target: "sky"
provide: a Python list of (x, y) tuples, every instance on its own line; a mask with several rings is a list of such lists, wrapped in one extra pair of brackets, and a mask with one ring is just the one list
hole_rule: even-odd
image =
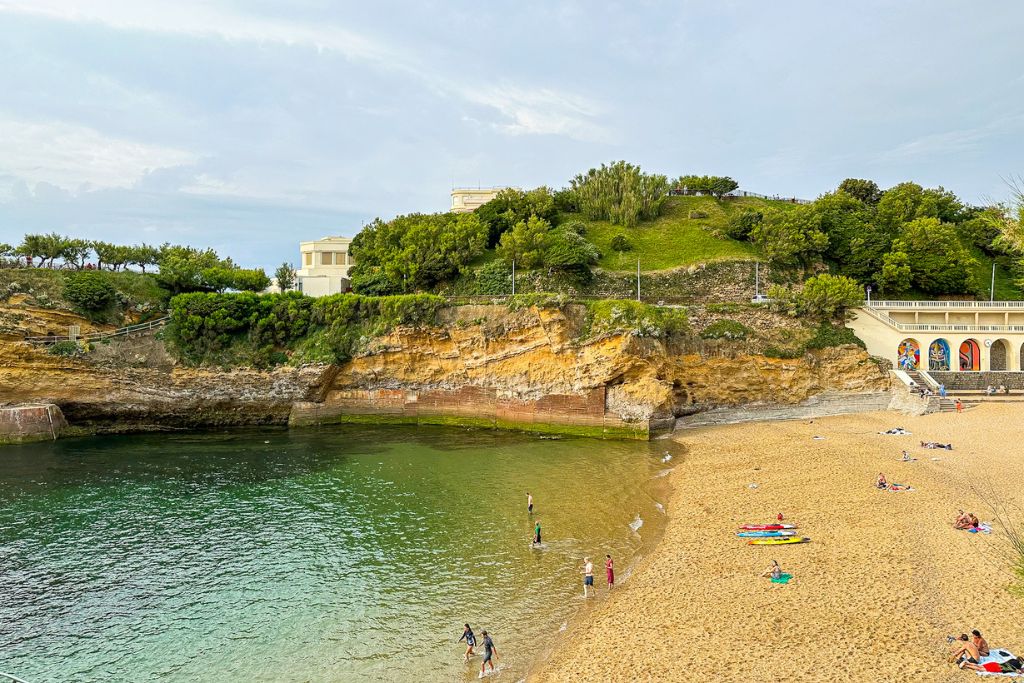
[(214, 248), (243, 266), (272, 269), (283, 261), (298, 261), (298, 241), (354, 233), (374, 217), (447, 210), (452, 186), (564, 187), (576, 173), (621, 158), (670, 177), (691, 173), (730, 175), (750, 191), (814, 199), (848, 177), (873, 178), (882, 188), (907, 180), (950, 189), (972, 204), (1003, 200), (1009, 195), (1003, 178), (1024, 174), (1024, 4), (1018, 0), (916, 0), (839, 3), (816, 0), (595, 1), (337, 2), (318, 0), (0, 0), (0, 242), (18, 243), (25, 232), (49, 231), (122, 243), (181, 243)]

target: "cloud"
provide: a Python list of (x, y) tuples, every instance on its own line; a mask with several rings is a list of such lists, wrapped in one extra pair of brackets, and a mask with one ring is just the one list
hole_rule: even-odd
[(99, 188), (131, 187), (148, 173), (157, 169), (184, 166), (196, 163), (201, 157), (194, 152), (106, 136), (91, 128), (60, 122), (30, 122), (9, 118), (0, 118), (0, 176), (13, 176), (31, 185), (49, 184), (75, 193)]
[(873, 161), (884, 164), (923, 160), (939, 155), (960, 155), (978, 149), (990, 138), (1005, 134), (1018, 132), (1024, 123), (1024, 114), (999, 118), (985, 125), (971, 128), (952, 130), (921, 136), (875, 155)]
[(509, 119), (508, 123), (494, 124), (496, 129), (515, 135), (531, 134), (546, 135), (561, 135), (588, 142), (608, 142), (609, 131), (593, 121), (600, 112), (596, 104), (578, 96), (544, 88), (531, 90), (507, 86), (503, 87), (490, 87), (479, 90), (466, 89), (462, 95), (469, 101), (495, 109)]
[(340, 54), (347, 58), (405, 74), (443, 95), (494, 109), (509, 120), (492, 126), (497, 130), (512, 135), (562, 135), (584, 141), (601, 141), (607, 137), (607, 130), (594, 121), (598, 109), (580, 96), (548, 88), (534, 89), (512, 86), (500, 88), (465, 81), (464, 71), (451, 78), (423, 63), (422, 56), (400, 49), (352, 30), (327, 22), (313, 24), (261, 17), (220, 8), (209, 2), (150, 0), (91, 0), (87, 3), (70, 0), (0, 0), (0, 11), (70, 22), (93, 23), (121, 30), (136, 30), (239, 42), (266, 43), (306, 47)]

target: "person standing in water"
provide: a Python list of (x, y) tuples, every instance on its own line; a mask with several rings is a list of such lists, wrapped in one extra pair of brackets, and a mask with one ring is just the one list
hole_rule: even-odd
[(541, 544), (541, 524), (538, 518), (535, 523), (534, 534), (532, 545), (537, 546)]
[(492, 657), (497, 658), (498, 654), (493, 641), (486, 630), (482, 631), (484, 650), (485, 648), (484, 656), (479, 677), (482, 679), (485, 675), (485, 668), (489, 663), (493, 674), (494, 668)]
[(532, 514), (533, 510), (533, 499), (532, 495), (528, 492), (527, 493), (527, 503), (528, 513)]
[(606, 569), (607, 589), (610, 590), (614, 585), (614, 575), (613, 562), (612, 558), (610, 554), (606, 554)]
[(584, 596), (585, 598), (589, 597), (588, 587), (593, 587), (594, 583), (593, 570), (593, 565), (589, 557), (585, 557), (583, 570), (584, 578)]
[(467, 647), (464, 660), (468, 662), (470, 656), (474, 655), (473, 649), (476, 644), (475, 636), (469, 624), (466, 622), (464, 632), (458, 642), (465, 640)]

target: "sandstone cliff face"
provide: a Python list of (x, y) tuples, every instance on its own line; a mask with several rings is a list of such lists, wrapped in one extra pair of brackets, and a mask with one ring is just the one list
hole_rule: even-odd
[(183, 428), (252, 424), (303, 424), (355, 420), (456, 423), (646, 438), (656, 430), (670, 428), (675, 417), (712, 408), (762, 402), (792, 405), (822, 392), (868, 392), (888, 389), (888, 377), (858, 348), (831, 349), (788, 361), (748, 355), (710, 357), (666, 347), (662, 341), (619, 334), (581, 342), (581, 311), (531, 308), (511, 312), (503, 306), (465, 306), (445, 310), (443, 326), (429, 329), (401, 328), (368, 344), (367, 351), (344, 365), (277, 369), (273, 371), (193, 369), (176, 366), (153, 337), (124, 340), (83, 360), (61, 358), (21, 343), (0, 341), (0, 404), (53, 403), (60, 407), (71, 427), (95, 431)]
[[(746, 355), (708, 357), (667, 348), (662, 341), (617, 334), (583, 343), (577, 341), (580, 321), (562, 310), (536, 309), (508, 312), (502, 306), (453, 308), (444, 329), (420, 330), (402, 329), (376, 341), (370, 352), (343, 365), (328, 388), (312, 422), (355, 413), (384, 414), (422, 421), (424, 416), (476, 414), (501, 424), (579, 425), (621, 435), (622, 430), (641, 437), (671, 425), (674, 417), (718, 407), (757, 403), (796, 404), (822, 392), (859, 392), (886, 391), (889, 378), (856, 347), (824, 350), (791, 361)], [(553, 405), (541, 405), (548, 398), (554, 398)]]

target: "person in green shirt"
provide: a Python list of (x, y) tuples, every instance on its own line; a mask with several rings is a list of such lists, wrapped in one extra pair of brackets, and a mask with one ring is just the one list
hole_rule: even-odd
[(535, 524), (534, 533), (534, 537), (532, 545), (536, 546), (541, 544), (541, 525), (539, 519), (537, 519)]

